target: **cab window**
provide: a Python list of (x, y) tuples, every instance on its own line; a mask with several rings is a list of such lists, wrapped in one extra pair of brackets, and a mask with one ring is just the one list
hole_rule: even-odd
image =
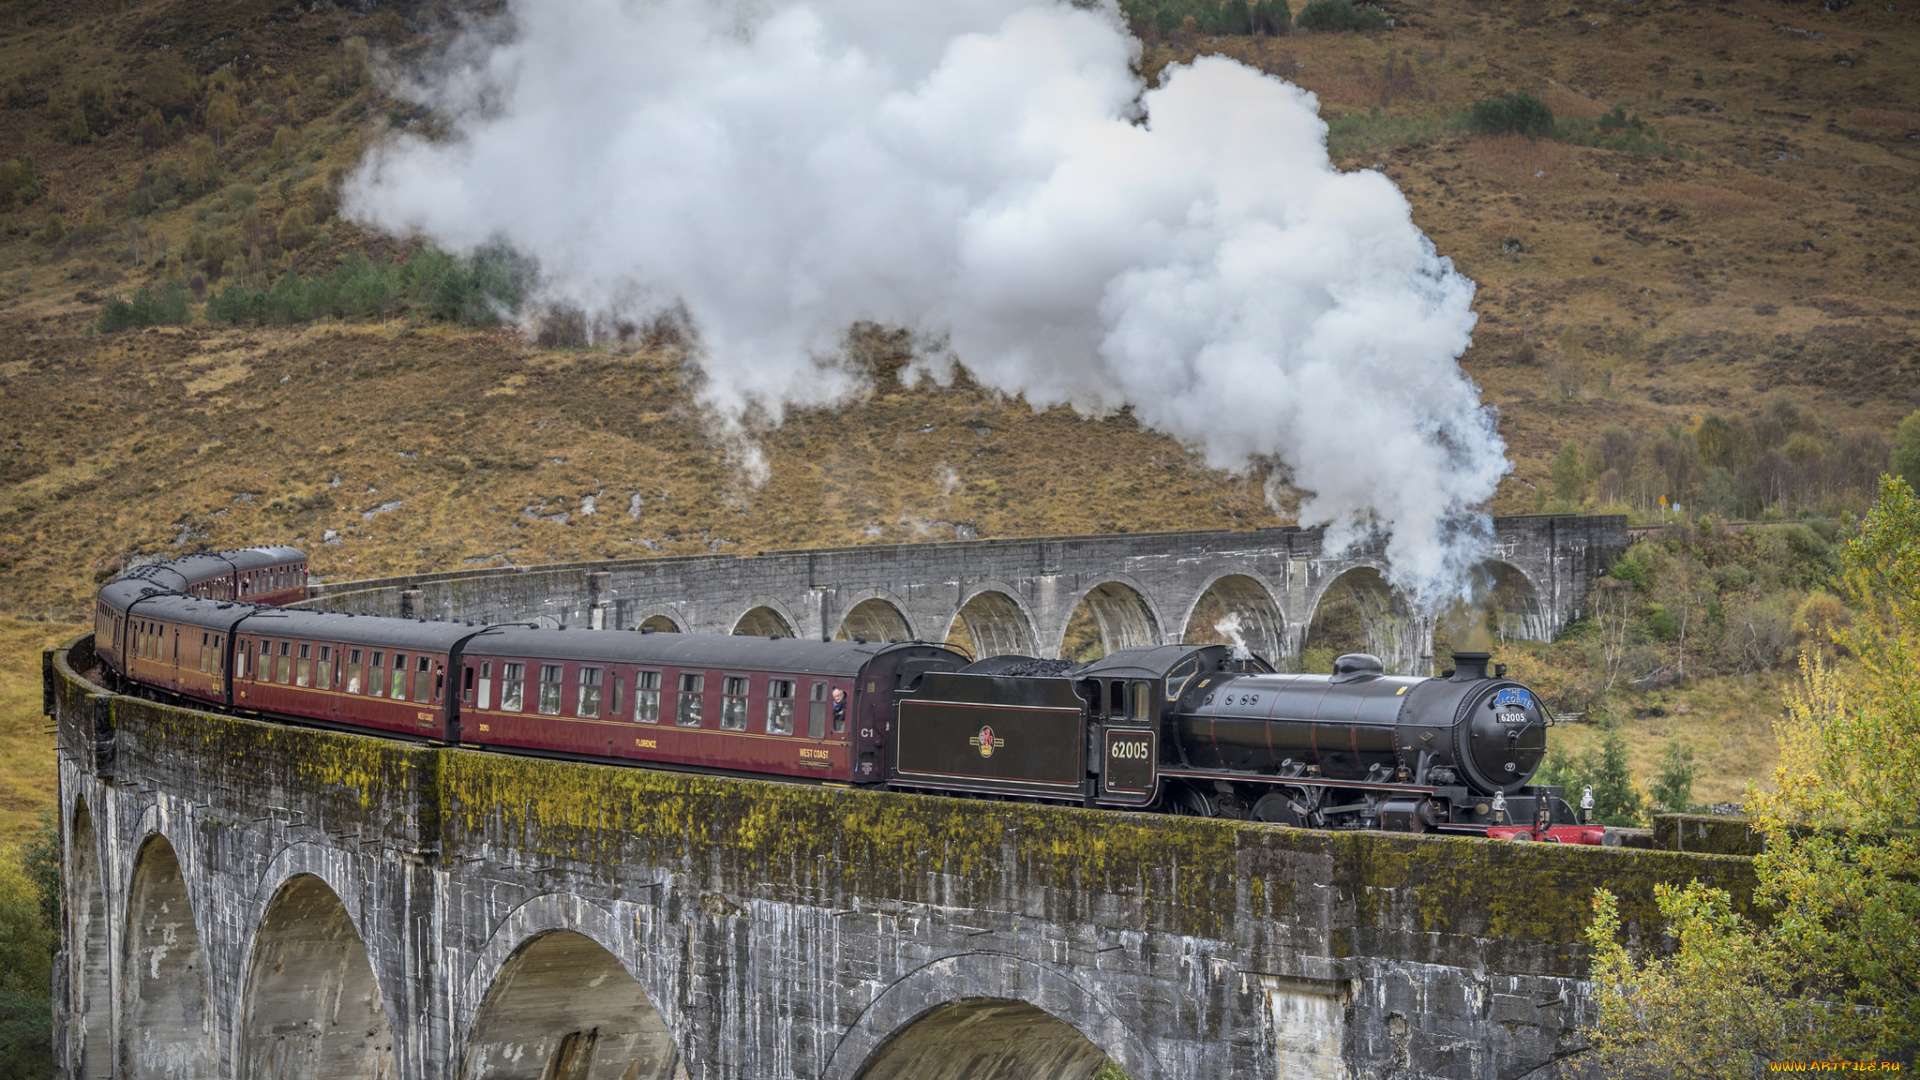
[(1177, 701), (1184, 692), (1188, 684), (1199, 672), (1199, 658), (1190, 657), (1173, 668), (1165, 678), (1165, 698), (1169, 703)]

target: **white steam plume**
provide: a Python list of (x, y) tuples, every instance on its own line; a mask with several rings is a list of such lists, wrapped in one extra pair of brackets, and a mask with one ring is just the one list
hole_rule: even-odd
[(1387, 529), (1395, 581), (1434, 601), (1482, 554), (1489, 529), (1477, 511), (1508, 467), (1490, 416), (1455, 361), (1470, 341), (1472, 287), (1412, 224), (1408, 203), (1382, 174), (1332, 169), (1314, 95), (1226, 59), (1202, 58), (1146, 90), (1129, 67), (1138, 50), (1113, 7), (1080, 8), (1044, 0), (570, 0), (510, 3), (513, 33), (503, 41), (468, 40), (468, 63), (420, 83), (415, 95), (451, 118), (455, 136), (435, 143), (405, 136), (373, 152), (347, 185), (347, 209), (361, 222), (463, 251), (498, 236), (540, 261), (550, 295), (599, 312), (643, 313), (682, 304), (699, 331), (704, 401), (724, 423), (845, 398), (861, 378), (836, 358), (847, 327), (860, 319), (901, 325), (948, 346), (979, 380), (1042, 407), (1067, 404), (1096, 415), (1130, 404), (1140, 421), (1202, 450), (1211, 465), (1240, 469), (1257, 457), (1283, 460), (1304, 500), (1302, 523), (1334, 522), (1339, 543), (1374, 525)]

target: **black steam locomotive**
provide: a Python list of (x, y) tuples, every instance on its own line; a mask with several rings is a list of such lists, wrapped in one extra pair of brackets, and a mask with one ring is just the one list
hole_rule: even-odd
[(304, 596), (305, 558), (288, 547), (183, 558), (109, 582), (96, 599), (96, 654), (117, 687), (267, 717), (482, 748), (788, 779), (1247, 819), (1299, 827), (1434, 832), (1602, 844), (1605, 830), (1583, 825), (1556, 788), (1527, 785), (1544, 754), (1548, 714), (1531, 690), (1489, 669), (1487, 653), (1455, 653), (1455, 669), (1440, 678), (1389, 677), (1372, 655), (1341, 656), (1332, 675), (1277, 674), (1265, 661), (1213, 644), (1124, 649), (1087, 664), (1004, 655), (974, 660), (945, 644), (836, 642), (475, 625), (286, 610), (268, 603)]

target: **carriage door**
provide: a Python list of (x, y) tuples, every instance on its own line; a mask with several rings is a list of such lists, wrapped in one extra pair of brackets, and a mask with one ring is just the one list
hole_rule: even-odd
[(858, 781), (879, 781), (886, 777), (890, 741), (894, 656), (883, 655), (870, 662), (857, 677), (853, 698), (852, 734), (855, 751), (854, 778)]

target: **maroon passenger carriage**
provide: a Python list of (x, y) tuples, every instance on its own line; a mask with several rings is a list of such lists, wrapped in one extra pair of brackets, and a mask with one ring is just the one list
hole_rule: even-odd
[(818, 642), (795, 639), (500, 627), (483, 631), (463, 644), (458, 741), (555, 755), (604, 757), (707, 770), (844, 782), (880, 780), (887, 760), (895, 690), (914, 684), (925, 671), (963, 666), (968, 658), (946, 646), (921, 643)]

